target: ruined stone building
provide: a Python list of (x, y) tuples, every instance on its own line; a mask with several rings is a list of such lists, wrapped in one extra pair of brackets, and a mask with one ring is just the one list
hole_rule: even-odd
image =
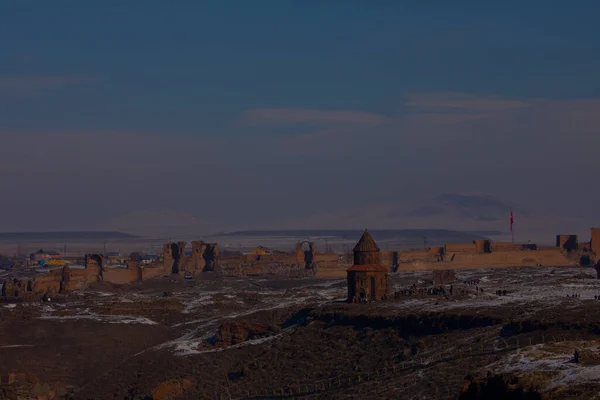
[(388, 274), (388, 269), (380, 264), (380, 249), (366, 229), (365, 231), (357, 244), (354, 248), (354, 265), (347, 269), (348, 291), (348, 302), (381, 300), (386, 297), (390, 290), (390, 282)]
[(600, 228), (592, 228), (591, 231), (590, 248), (592, 253), (594, 253), (596, 257), (600, 257)]
[(556, 236), (556, 247), (560, 248), (567, 251), (573, 251), (579, 248), (578, 236), (573, 234), (567, 235), (563, 234)]
[(178, 274), (182, 272), (189, 272), (194, 274), (202, 272), (213, 271), (218, 266), (219, 254), (219, 246), (215, 243), (207, 243), (203, 241), (192, 241), (192, 251), (190, 256), (186, 255), (185, 246), (186, 242), (168, 243), (164, 244), (163, 251), (163, 266), (165, 274)]

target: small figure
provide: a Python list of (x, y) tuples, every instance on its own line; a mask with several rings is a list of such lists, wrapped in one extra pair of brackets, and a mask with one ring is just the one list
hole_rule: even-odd
[(576, 349), (574, 352), (574, 357), (573, 359), (574, 363), (579, 363), (579, 353)]

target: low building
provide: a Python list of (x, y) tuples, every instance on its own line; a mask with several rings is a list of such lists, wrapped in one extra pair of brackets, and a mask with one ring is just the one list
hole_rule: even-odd
[(270, 249), (266, 248), (262, 246), (257, 246), (259, 247), (254, 248), (251, 252), (252, 255), (257, 256), (269, 255), (273, 254), (273, 251)]
[(142, 255), (140, 258), (139, 262), (144, 265), (152, 264), (153, 263), (158, 261), (159, 259), (159, 257), (157, 255), (153, 254), (149, 254), (145, 255)]
[(361, 302), (381, 300), (386, 298), (390, 291), (390, 283), (388, 269), (380, 264), (380, 249), (366, 229), (354, 249), (354, 265), (347, 269), (348, 293), (348, 302)]
[(60, 253), (55, 251), (45, 251), (42, 249), (39, 250), (33, 253), (31, 253), (29, 257), (30, 261), (38, 262), (43, 260), (47, 261), (55, 259), (60, 259)]

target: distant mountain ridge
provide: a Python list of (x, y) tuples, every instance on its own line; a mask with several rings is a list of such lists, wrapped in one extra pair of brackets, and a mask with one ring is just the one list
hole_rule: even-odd
[[(429, 240), (450, 239), (467, 242), (477, 239), (485, 239), (488, 237), (472, 232), (465, 232), (443, 229), (368, 229), (373, 237), (380, 240), (399, 239), (421, 239), (425, 237)], [(256, 230), (238, 231), (213, 235), (216, 237), (231, 237), (235, 236), (254, 237), (332, 237), (343, 239), (354, 239), (359, 238), (362, 234), (364, 230), (355, 230), (351, 229), (347, 230), (323, 229), (302, 229), (298, 230)]]
[(215, 230), (214, 224), (209, 223), (194, 216), (181, 212), (166, 210), (140, 210), (117, 216), (101, 224), (100, 229), (107, 230), (116, 230), (142, 236), (149, 236), (166, 238), (171, 237), (195, 235), (201, 235)]
[(92, 240), (115, 239), (132, 239), (140, 237), (129, 234), (116, 231), (58, 231), (56, 232), (0, 232), (0, 241), (13, 240), (67, 240), (71, 241), (76, 240)]
[(530, 214), (517, 205), (503, 202), (486, 193), (465, 193), (463, 194), (443, 194), (435, 198), (428, 203), (413, 210), (411, 214), (417, 217), (435, 217), (439, 216), (460, 218), (483, 222), (495, 222), (507, 219), (511, 210), (518, 213), (523, 216)]

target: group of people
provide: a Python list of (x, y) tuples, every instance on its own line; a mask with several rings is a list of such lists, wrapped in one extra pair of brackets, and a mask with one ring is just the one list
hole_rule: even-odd
[[(447, 297), (449, 295), (453, 295), (455, 290), (452, 284), (447, 291), (442, 284), (438, 287), (422, 288), (417, 288), (415, 284), (408, 289), (404, 289), (396, 292), (394, 292), (394, 298), (397, 298), (405, 296), (420, 295), (439, 295), (441, 294)], [(467, 294), (471, 292), (465, 289), (457, 289), (459, 294)], [(484, 292), (483, 288), (475, 287), (475, 292), (480, 293)], [(478, 281), (468, 281), (469, 283), (464, 282), (470, 285), (470, 282), (474, 283)], [(506, 291), (503, 292), (506, 294)], [(498, 294), (498, 290), (496, 294)]]
[(507, 290), (497, 290), (496, 293), (496, 295), (501, 296), (506, 296), (507, 294)]
[[(358, 297), (357, 295), (352, 298), (352, 303), (370, 303), (376, 301), (376, 299), (373, 298), (368, 296), (366, 292), (361, 292)], [(388, 295), (384, 295), (384, 296), (377, 300), (385, 300), (389, 298), (389, 296)]]
[[(411, 296), (416, 294), (419, 295), (436, 295), (443, 294), (447, 296), (448, 293), (442, 285), (438, 288), (414, 288), (401, 290), (394, 293), (394, 298), (398, 298), (404, 296)], [(451, 285), (449, 293), (452, 294), (453, 292), (453, 288)]]

